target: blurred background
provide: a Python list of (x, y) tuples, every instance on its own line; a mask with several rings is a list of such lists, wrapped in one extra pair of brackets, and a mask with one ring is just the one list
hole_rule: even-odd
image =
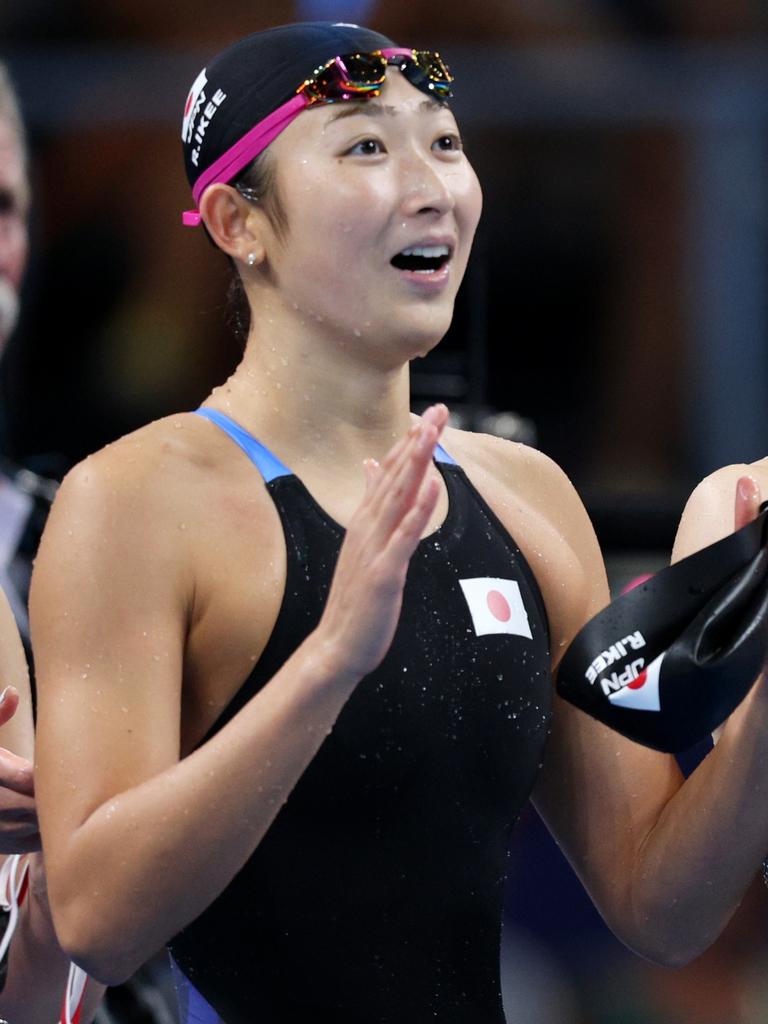
[[(224, 320), (227, 266), (197, 233), (182, 229), (179, 212), (189, 205), (179, 145), (181, 111), (190, 83), (211, 54), (244, 33), (296, 19), (362, 20), (405, 44), (440, 49), (457, 75), (454, 107), (485, 192), (485, 216), (452, 329), (441, 348), (414, 367), (414, 404), (447, 400), (458, 423), (533, 442), (561, 464), (579, 488), (597, 527), (614, 587), (665, 564), (685, 498), (699, 478), (726, 462), (749, 462), (768, 454), (768, 8), (764, 0), (513, 0), (262, 1), (6, 0), (0, 6), (0, 51), (17, 85), (30, 136), (33, 189), (32, 255), (24, 287), (23, 315), (1, 367), (0, 450), (16, 462), (53, 479), (88, 453), (152, 418), (193, 407), (236, 365), (241, 347)], [(724, 937), (698, 963), (677, 972), (654, 968), (626, 952), (605, 930), (532, 812), (524, 814), (511, 849), (505, 937), (505, 994), (510, 1024), (757, 1024), (768, 1020), (767, 892), (757, 883)], [(113, 1020), (166, 1021), (161, 1004), (148, 995), (143, 1007), (112, 1004)]]

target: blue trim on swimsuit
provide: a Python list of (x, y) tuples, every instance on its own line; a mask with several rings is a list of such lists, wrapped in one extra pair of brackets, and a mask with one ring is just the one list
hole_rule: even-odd
[(434, 454), (434, 460), (448, 464), (457, 465), (456, 461), (452, 456), (448, 454), (442, 446), (438, 444), (435, 449)]
[(267, 484), (280, 476), (292, 475), (292, 471), (271, 453), (266, 447), (229, 417), (215, 410), (201, 407), (194, 411), (199, 415), (211, 421), (229, 435), (248, 456), (258, 469)]
[[(258, 469), (267, 484), (280, 476), (292, 475), (292, 471), (287, 467), (260, 442), (228, 416), (216, 410), (201, 407), (194, 411), (198, 415), (211, 421), (229, 435), (248, 456)], [(456, 461), (443, 449), (441, 445), (437, 445), (434, 454), (435, 461), (456, 465)]]
[(199, 992), (180, 968), (173, 957), (169, 956), (170, 964), (177, 997), (180, 1020), (180, 1024), (224, 1024), (220, 1017)]

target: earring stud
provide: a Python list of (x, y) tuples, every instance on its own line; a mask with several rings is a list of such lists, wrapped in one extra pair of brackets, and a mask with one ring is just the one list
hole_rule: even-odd
[(255, 253), (251, 251), (247, 256), (246, 262), (249, 267), (253, 267), (257, 261), (257, 257)]

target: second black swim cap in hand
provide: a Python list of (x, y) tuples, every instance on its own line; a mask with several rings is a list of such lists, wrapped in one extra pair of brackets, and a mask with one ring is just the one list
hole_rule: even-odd
[(708, 736), (742, 701), (762, 669), (768, 655), (768, 503), (764, 503), (756, 520), (725, 538), (664, 569), (637, 588), (617, 598), (579, 632), (563, 658), (558, 672), (557, 691), (563, 698), (620, 733), (644, 745), (664, 752), (679, 753)]

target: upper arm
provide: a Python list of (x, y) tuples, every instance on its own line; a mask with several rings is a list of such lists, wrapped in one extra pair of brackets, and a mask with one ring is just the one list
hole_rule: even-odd
[(152, 468), (134, 464), (121, 453), (104, 452), (77, 467), (62, 484), (44, 534), (34, 571), (30, 608), (38, 687), (37, 795), (49, 873), (53, 882), (69, 836), (104, 802), (168, 767), (179, 759), (180, 694), (186, 610), (183, 554), (179, 549), (178, 530), (168, 530), (167, 491)]

